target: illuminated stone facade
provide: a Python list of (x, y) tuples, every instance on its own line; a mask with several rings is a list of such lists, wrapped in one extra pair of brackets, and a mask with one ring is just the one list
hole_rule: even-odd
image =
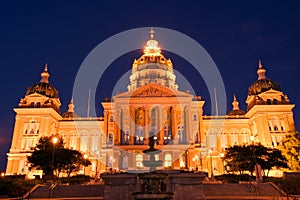
[(12, 143), (8, 155), (6, 174), (14, 174), (41, 173), (33, 170), (29, 172), (26, 156), (30, 154), (39, 137), (44, 136), (59, 135), (64, 139), (66, 148), (76, 149), (89, 156), (93, 164), (80, 172), (94, 176), (110, 168), (121, 170), (147, 170), (143, 165), (142, 161), (149, 158), (141, 152), (148, 148), (149, 137), (153, 136), (156, 144), (155, 148), (163, 150), (157, 158), (163, 161), (163, 168), (168, 168), (178, 169), (182, 168), (203, 170), (211, 174), (219, 174), (224, 172), (224, 164), (221, 160), (225, 148), (237, 144), (250, 144), (250, 136), (254, 137), (254, 142), (270, 147), (276, 147), (288, 131), (294, 130), (293, 109), (294, 105), (290, 103), (288, 97), (282, 91), (279, 84), (265, 77), (266, 71), (260, 62), (258, 69), (258, 80), (249, 87), (248, 96), (246, 101), (248, 106), (247, 112), (240, 109), (236, 98), (233, 99), (233, 109), (225, 116), (203, 116), (203, 108), (205, 101), (199, 96), (194, 96), (188, 92), (179, 91), (171, 60), (163, 56), (155, 38), (152, 30), (143, 55), (134, 61), (127, 92), (119, 93), (110, 100), (101, 103), (104, 109), (103, 116), (94, 118), (78, 116), (75, 112), (72, 99), (67, 112), (60, 114), (60, 102), (58, 92), (48, 81), (49, 75), (47, 65), (41, 75), (41, 81), (28, 88), (25, 97), (21, 99), (18, 108), (14, 109), (16, 115)]

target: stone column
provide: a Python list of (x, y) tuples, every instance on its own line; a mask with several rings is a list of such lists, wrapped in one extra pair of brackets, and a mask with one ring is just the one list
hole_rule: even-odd
[(120, 123), (121, 113), (120, 109), (116, 109), (115, 111), (115, 115), (114, 126), (115, 127), (114, 130), (114, 142), (112, 142), (116, 145), (120, 144), (120, 126), (119, 128)]
[(159, 137), (159, 144), (162, 145), (164, 144), (164, 136), (163, 121), (163, 116), (162, 109), (163, 109), (162, 107), (158, 107), (158, 119), (159, 125), (158, 123)]
[(15, 122), (13, 138), (11, 148), (12, 150), (21, 149), (21, 143), (22, 133), (23, 135), (21, 124), (25, 122), (19, 117), (16, 117), (16, 122)]
[(285, 124), (285, 129), (286, 131), (295, 130), (295, 126), (293, 117), (293, 113), (292, 112), (288, 114), (287, 115), (287, 122), (289, 123)]
[(150, 127), (149, 120), (149, 108), (150, 107), (146, 106), (144, 108), (144, 120), (145, 118), (144, 125), (144, 129), (145, 133), (144, 144), (147, 145), (148, 145), (149, 139), (149, 125)]
[(172, 133), (173, 144), (178, 144), (178, 136), (177, 131), (178, 133), (177, 126), (177, 118), (176, 113), (177, 113), (176, 109), (177, 109), (175, 105), (173, 105), (172, 108), (171, 118), (171, 122), (172, 128), (171, 126), (172, 132)]
[(186, 131), (186, 141), (189, 143), (187, 144), (191, 144), (193, 139), (191, 131), (191, 108), (190, 106), (186, 106), (185, 114), (186, 120), (185, 118), (186, 125), (185, 123)]
[(109, 137), (108, 132), (108, 121), (109, 123), (108, 114), (109, 112), (108, 111), (104, 111), (104, 132), (105, 138), (104, 136), (105, 140), (105, 144), (104, 142), (105, 145), (104, 146), (106, 147), (108, 140)]
[(135, 110), (133, 106), (130, 106), (130, 137), (129, 144), (132, 145), (134, 144), (135, 126)]

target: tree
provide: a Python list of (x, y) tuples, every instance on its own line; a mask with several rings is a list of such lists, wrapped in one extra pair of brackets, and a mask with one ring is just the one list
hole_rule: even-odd
[(244, 146), (239, 146), (235, 145), (226, 149), (224, 158), (223, 159), (226, 163), (226, 168), (228, 168), (230, 172), (238, 172), (241, 174), (242, 174), (246, 171), (251, 171), (253, 165), (254, 168), (254, 165), (255, 164), (251, 163), (252, 159), (251, 157), (252, 155), (250, 151)]
[(28, 161), (31, 165), (32, 168), (42, 169), (45, 175), (53, 175), (55, 171), (57, 176), (61, 172), (66, 172), (69, 176), (71, 172), (78, 171), (81, 166), (87, 166), (91, 164), (91, 163), (88, 159), (84, 159), (82, 154), (78, 151), (65, 148), (62, 138), (58, 138), (57, 142), (55, 143), (52, 142), (55, 136), (48, 137), (46, 136), (40, 138), (37, 145), (34, 147), (34, 151), (31, 155), (27, 157)]
[(295, 130), (291, 131), (290, 130), (286, 136), (285, 136), (281, 142), (281, 145), (278, 146), (278, 149), (280, 149), (285, 157), (287, 158), (288, 162), (289, 169), (293, 171), (300, 171), (300, 138), (299, 133)]
[(222, 159), (227, 163), (225, 167), (229, 167), (229, 172), (238, 172), (242, 174), (248, 170), (252, 175), (255, 169), (256, 163), (260, 165), (264, 172), (267, 171), (267, 177), (269, 172), (273, 167), (281, 168), (287, 168), (287, 162), (286, 158), (282, 155), (281, 151), (277, 149), (269, 148), (265, 147), (260, 144), (255, 145), (241, 146), (237, 146), (230, 147), (226, 149), (224, 158)]

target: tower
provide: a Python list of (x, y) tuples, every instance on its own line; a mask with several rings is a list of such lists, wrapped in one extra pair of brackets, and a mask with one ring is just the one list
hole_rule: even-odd
[(58, 123), (61, 118), (60, 113), (60, 105), (61, 105), (57, 89), (49, 83), (49, 76), (48, 67), (46, 63), (44, 70), (41, 74), (41, 80), (28, 88), (26, 92), (25, 97), (20, 100), (18, 107), (14, 109), (16, 113), (14, 130), (11, 147), (8, 154), (8, 161), (6, 170), (6, 174), (10, 175), (15, 174), (27, 174), (29, 166), (26, 164), (27, 156), (31, 153), (33, 148), (41, 136), (48, 136), (57, 134), (58, 127)]
[(172, 89), (177, 90), (178, 86), (176, 83), (176, 77), (173, 70), (173, 65), (170, 59), (165, 58), (161, 53), (161, 51), (158, 45), (158, 41), (154, 39), (154, 31), (152, 28), (150, 31), (150, 39), (146, 42), (146, 46), (144, 50), (144, 54), (139, 58), (134, 60), (132, 67), (132, 71), (130, 77), (130, 83), (128, 86), (128, 91), (132, 91), (144, 85), (151, 83), (155, 83), (166, 87)]
[(272, 80), (266, 77), (266, 70), (263, 66), (261, 61), (259, 61), (257, 73), (258, 75), (258, 80), (251, 85), (248, 90), (248, 96), (246, 102), (248, 111), (246, 115), (249, 119), (249, 123), (256, 142), (259, 142), (265, 146), (270, 146), (276, 147), (288, 131), (294, 130), (294, 125), (293, 114), (292, 110), (295, 104), (291, 104), (286, 94), (282, 90), (279, 84)]

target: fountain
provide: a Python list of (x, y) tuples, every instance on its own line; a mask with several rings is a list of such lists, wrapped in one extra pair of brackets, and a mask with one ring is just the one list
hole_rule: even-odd
[(149, 156), (149, 159), (143, 161), (143, 165), (149, 168), (149, 172), (143, 173), (132, 173), (128, 172), (120, 173), (105, 173), (100, 175), (104, 182), (104, 200), (118, 199), (131, 200), (176, 200), (185, 199), (189, 200), (194, 199), (205, 199), (201, 186), (206, 175), (200, 173), (186, 172), (179, 170), (156, 170), (156, 168), (162, 165), (162, 160), (155, 160), (155, 155), (159, 154), (163, 151), (154, 148), (154, 133), (149, 139), (149, 149), (142, 151)]
[(149, 155), (149, 160), (145, 160), (144, 159), (143, 164), (145, 167), (149, 167), (150, 172), (138, 174), (138, 178), (141, 186), (140, 191), (132, 193), (133, 198), (136, 200), (172, 200), (173, 198), (174, 193), (172, 192), (167, 192), (166, 182), (168, 177), (168, 174), (159, 172), (156, 171), (156, 167), (158, 167), (162, 165), (162, 161), (160, 160), (155, 160), (155, 155), (161, 153), (161, 150), (155, 149), (154, 146), (154, 136), (150, 136), (152, 137), (149, 137), (149, 149), (143, 151), (143, 153)]

